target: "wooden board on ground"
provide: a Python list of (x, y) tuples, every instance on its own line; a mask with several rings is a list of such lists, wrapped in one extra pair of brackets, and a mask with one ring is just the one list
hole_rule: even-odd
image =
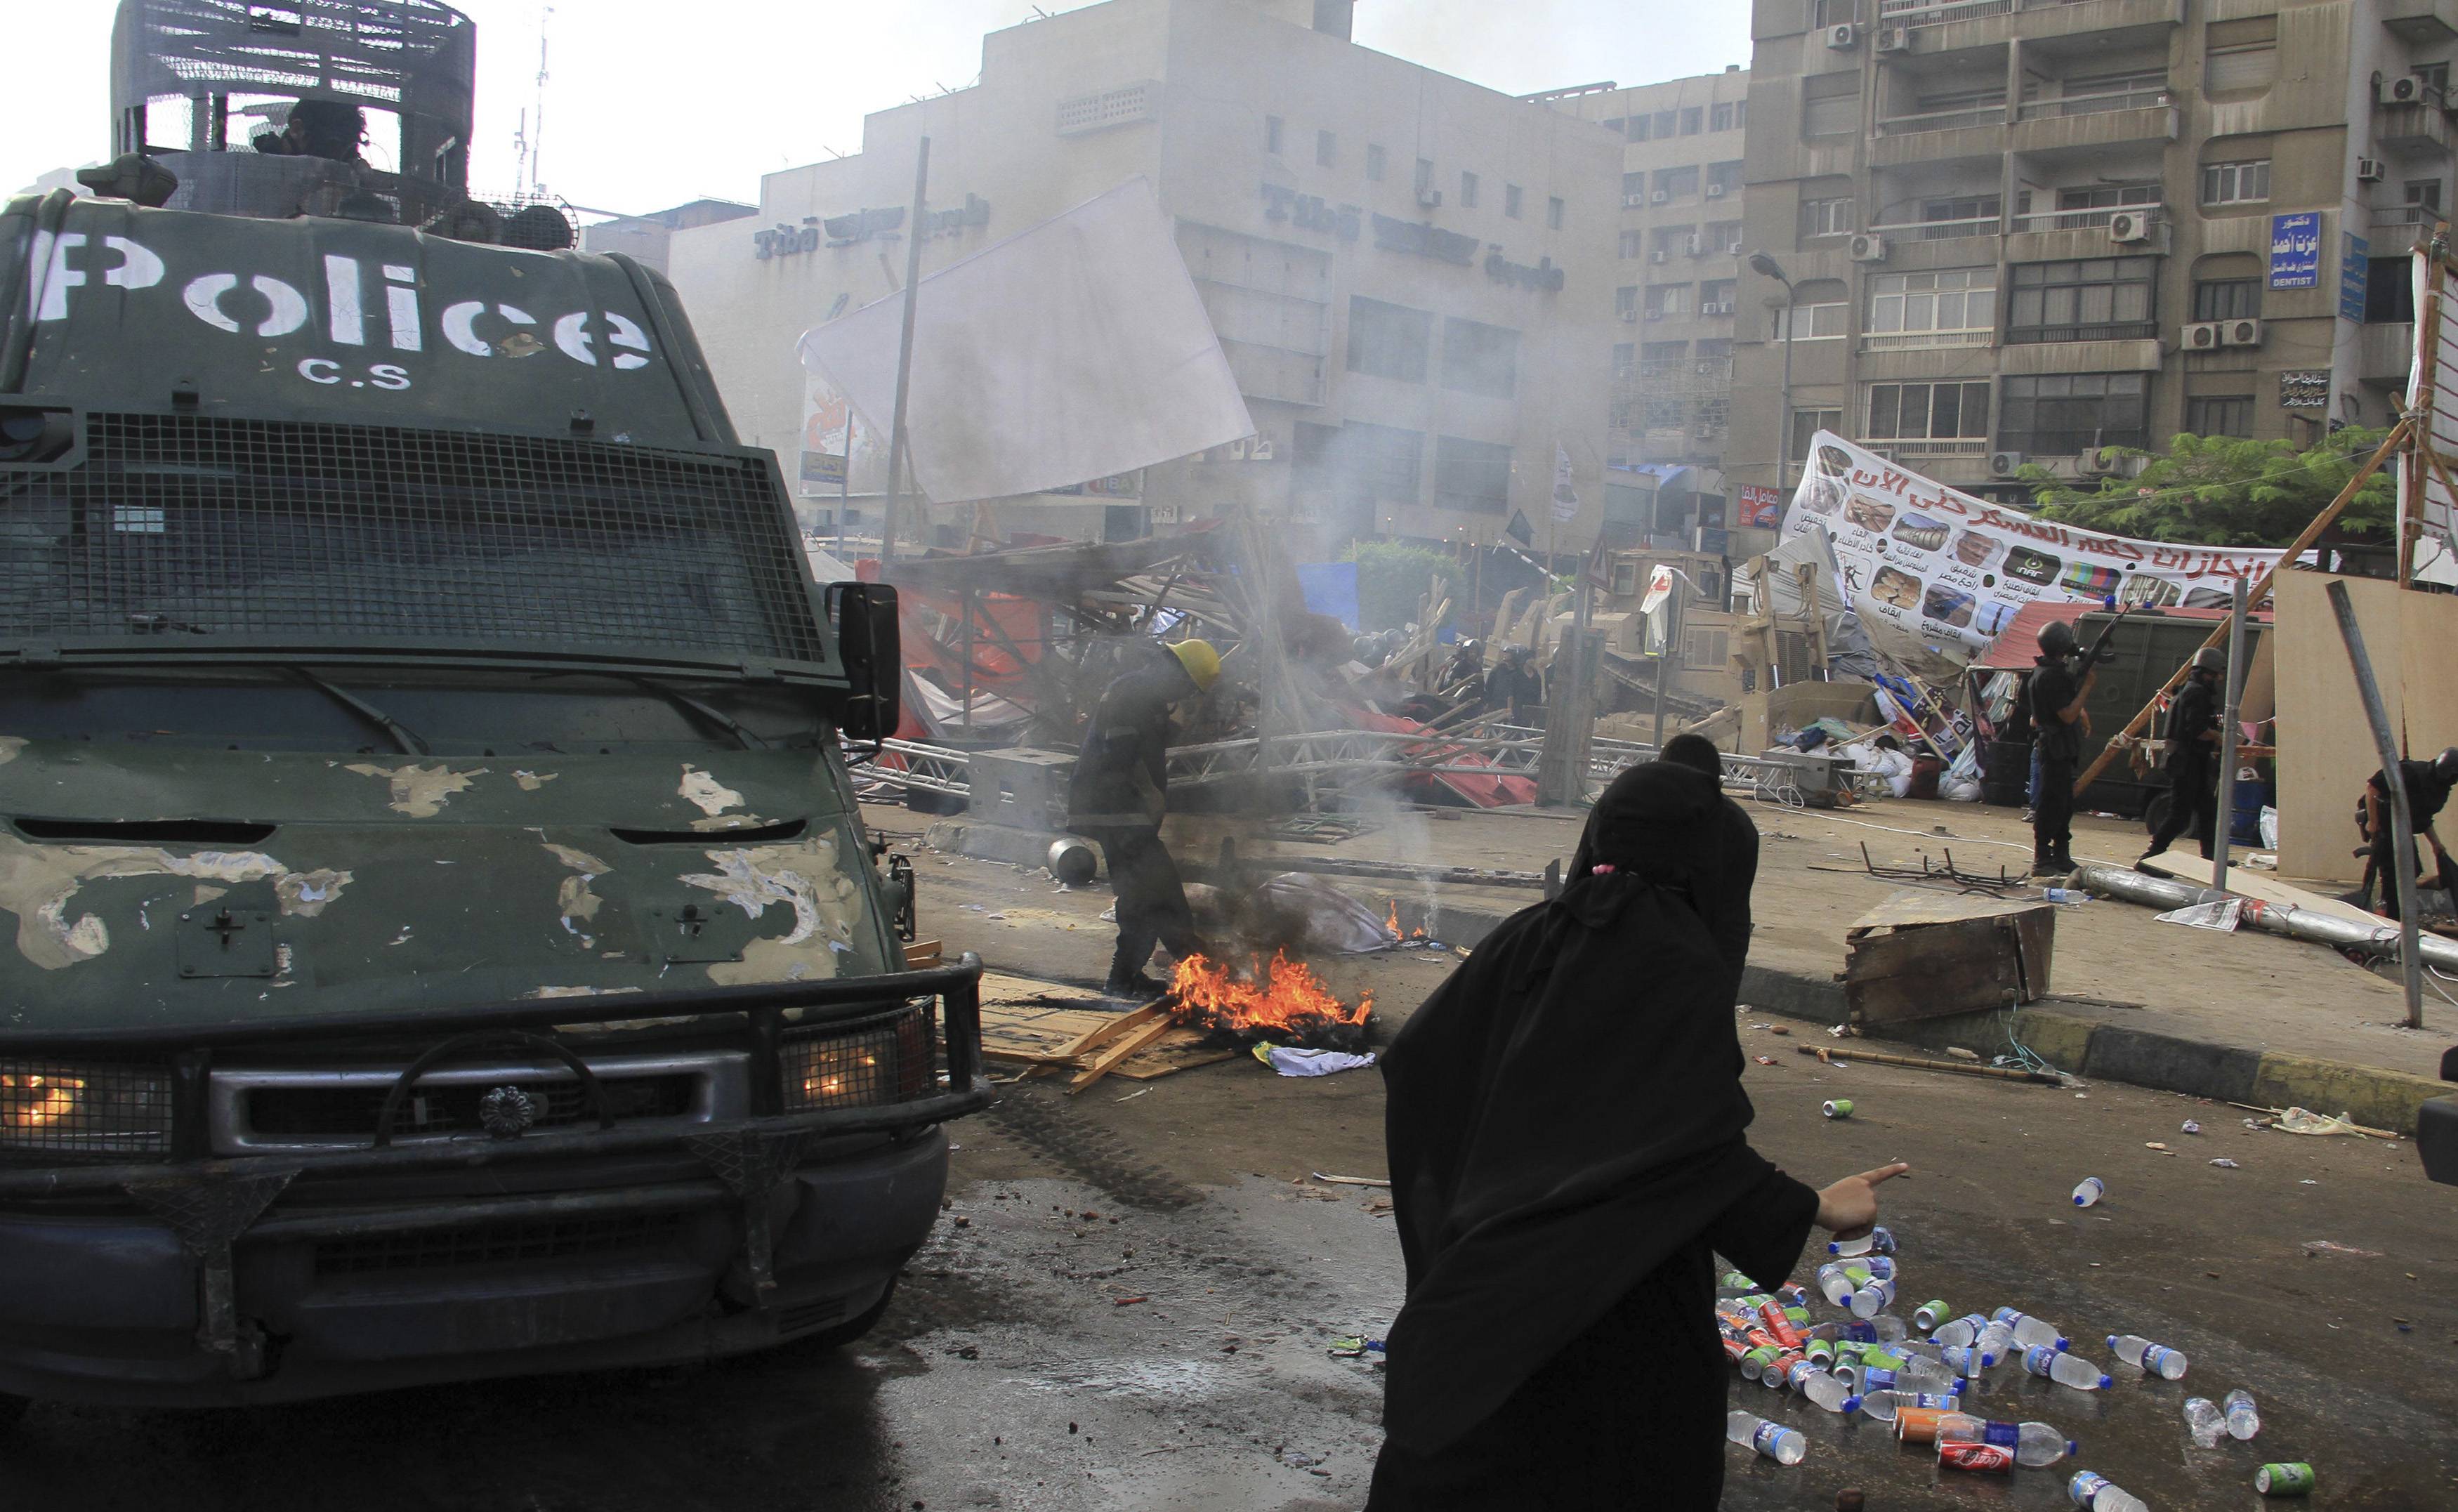
[[(2285, 905), (2377, 926), (2385, 922), (2362, 908), (2335, 898), (2298, 887), (2270, 873), (2251, 871), (2231, 863), (2228, 873), (2228, 891), (2267, 903)], [(2212, 863), (2190, 853), (2170, 853), (2145, 860), (2139, 869), (2207, 889), (2212, 881)]]
[[(1135, 1016), (1098, 992), (1067, 984), (1000, 973), (984, 973), (981, 989), (985, 1057), (1047, 1069), (1081, 1070), (1088, 1067), (1093, 1051)], [(1113, 1066), (1108, 1074), (1144, 1081), (1236, 1057), (1237, 1051), (1213, 1046), (1194, 1029), (1172, 1027)]]
[(2038, 1000), (2050, 990), (2055, 915), (2054, 904), (1954, 897), (1908, 889), (1893, 894), (1845, 930), (1844, 991), (1849, 1021), (1866, 1026), (2014, 1005)]

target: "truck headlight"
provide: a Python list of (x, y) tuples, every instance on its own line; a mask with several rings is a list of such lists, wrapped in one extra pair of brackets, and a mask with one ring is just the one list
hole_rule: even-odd
[(0, 1151), (135, 1155), (167, 1153), (172, 1146), (172, 1083), (166, 1069), (149, 1067), (91, 1065), (0, 1059)]
[(936, 1086), (932, 1029), (935, 1005), (927, 1005), (866, 1020), (853, 1026), (814, 1029), (787, 1035), (781, 1048), (784, 1107), (787, 1111), (880, 1106), (927, 1095)]

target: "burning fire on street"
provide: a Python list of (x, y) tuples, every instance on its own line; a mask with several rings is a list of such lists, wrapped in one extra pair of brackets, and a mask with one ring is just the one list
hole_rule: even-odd
[(1263, 1039), (1302, 1046), (1349, 1048), (1364, 1044), (1373, 1005), (1370, 991), (1352, 1005), (1344, 1004), (1303, 962), (1291, 962), (1284, 951), (1276, 951), (1268, 965), (1257, 961), (1244, 979), (1227, 966), (1198, 954), (1177, 962), (1170, 987), (1171, 1016), (1180, 1024), (1247, 1042)]
[(1387, 901), (1388, 912), (1385, 926), (1397, 942), (1422, 942), (1428, 939), (1427, 931), (1422, 925), (1411, 931), (1404, 930), (1397, 909), (1396, 898)]

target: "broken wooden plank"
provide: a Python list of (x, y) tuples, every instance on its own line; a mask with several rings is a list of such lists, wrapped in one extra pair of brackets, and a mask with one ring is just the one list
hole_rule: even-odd
[(1133, 1018), (1148, 1013), (1154, 1017), (1135, 1028), (1114, 1037), (1094, 1057), (1087, 1068), (1070, 1083), (1068, 1090), (1071, 1095), (1081, 1092), (1095, 1084), (1118, 1065), (1159, 1041), (1177, 1026), (1156, 1005), (1127, 1017)]

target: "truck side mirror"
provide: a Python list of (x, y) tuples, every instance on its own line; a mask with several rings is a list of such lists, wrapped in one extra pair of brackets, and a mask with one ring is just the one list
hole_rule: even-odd
[(845, 582), (828, 585), (823, 596), (849, 688), (839, 721), (842, 734), (851, 740), (876, 744), (892, 735), (900, 722), (902, 675), (897, 590), (885, 584)]

